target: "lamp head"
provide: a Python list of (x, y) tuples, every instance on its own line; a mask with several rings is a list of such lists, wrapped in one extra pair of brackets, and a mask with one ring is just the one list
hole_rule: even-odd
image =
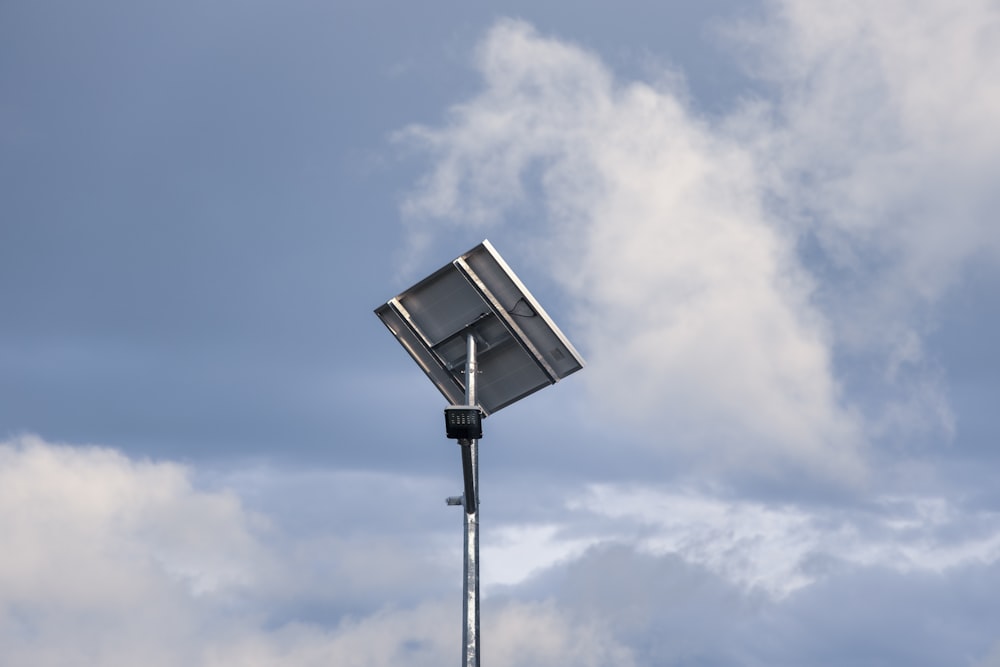
[(465, 406), (453, 405), (445, 408), (446, 433), (448, 438), (460, 440), (479, 440), (482, 436), (482, 410), (476, 406)]

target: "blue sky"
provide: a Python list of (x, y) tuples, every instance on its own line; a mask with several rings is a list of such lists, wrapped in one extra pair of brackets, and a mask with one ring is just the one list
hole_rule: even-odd
[(442, 433), (443, 400), (371, 312), (377, 305), (488, 237), (587, 359), (587, 369), (487, 419), (482, 447), (483, 660), (489, 665), (1000, 665), (1000, 499), (994, 479), (998, 443), (1000, 236), (995, 230), (1000, 168), (1000, 7), (986, 0), (865, 3), (749, 2), (566, 4), (231, 2), (7, 2), (0, 10), (0, 540), (0, 655), (4, 664), (185, 665), (436, 665), (460, 658), (462, 516), (442, 501), (462, 487), (458, 450)]

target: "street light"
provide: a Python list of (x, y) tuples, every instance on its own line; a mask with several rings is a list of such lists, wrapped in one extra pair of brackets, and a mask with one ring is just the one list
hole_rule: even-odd
[(583, 368), (583, 359), (489, 242), (485, 241), (377, 308), (375, 312), (451, 405), (445, 408), (446, 437), (457, 440), (462, 452), (464, 496), (446, 499), (448, 504), (465, 506), (465, 536), (464, 667), (479, 667), (479, 624), (478, 441), (482, 436), (483, 418)]

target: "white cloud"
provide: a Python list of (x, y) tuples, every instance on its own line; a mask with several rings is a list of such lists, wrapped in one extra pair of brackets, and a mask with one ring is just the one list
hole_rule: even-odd
[[(958, 4), (939, 1), (824, 4), (791, 0), (770, 3), (764, 20), (729, 30), (774, 96), (750, 101), (717, 121), (700, 117), (685, 93), (666, 83), (619, 82), (594, 54), (511, 20), (498, 22), (482, 43), (475, 61), (485, 84), (481, 93), (453, 107), (442, 127), (412, 127), (402, 134), (433, 156), (433, 168), (403, 207), (414, 237), (425, 245), (442, 223), (486, 229), (533, 216), (521, 253), (550, 267), (577, 307), (570, 329), (588, 355), (594, 403), (632, 421), (670, 424), (672, 437), (635, 438), (651, 447), (681, 450), (715, 471), (778, 478), (790, 471), (851, 482), (863, 480), (867, 440), (929, 433), (947, 436), (955, 428), (939, 372), (923, 351), (922, 338), (932, 320), (927, 310), (961, 279), (963, 268), (977, 257), (995, 261), (1000, 244), (993, 230), (998, 197), (991, 175), (1000, 171), (1000, 82), (993, 72), (1000, 57), (1000, 8), (985, 0)], [(864, 400), (845, 392), (866, 384)]]
[[(6, 527), (4, 532), (19, 548), (3, 561), (6, 596), (16, 598), (23, 592), (35, 599), (50, 597), (69, 601), (77, 593), (90, 600), (105, 597), (113, 604), (140, 598), (148, 581), (142, 581), (141, 573), (158, 571), (194, 596), (243, 585), (264, 560), (253, 531), (265, 529), (259, 518), (243, 514), (236, 496), (224, 493), (201, 494), (192, 490), (184, 467), (168, 463), (134, 462), (111, 450), (95, 448), (56, 448), (30, 436), (0, 448), (0, 506)], [(126, 578), (115, 578), (122, 586), (106, 586), (106, 579), (117, 572)], [(136, 589), (127, 585), (127, 578), (135, 574)]]
[(563, 526), (553, 523), (537, 525), (520, 524), (495, 526), (482, 539), (482, 587), (487, 594), (492, 587), (520, 583), (537, 571), (578, 556), (597, 541), (593, 537), (573, 539), (560, 534)]
[(635, 420), (651, 414), (671, 424), (680, 437), (649, 441), (650, 446), (710, 451), (712, 464), (771, 476), (787, 466), (855, 481), (860, 474), (860, 424), (842, 404), (833, 374), (824, 318), (810, 305), (811, 281), (794, 256), (794, 247), (764, 211), (762, 187), (752, 153), (737, 141), (693, 116), (673, 91), (640, 84), (618, 86), (597, 58), (575, 47), (537, 35), (527, 24), (507, 21), (496, 25), (485, 41), (477, 59), (487, 87), (481, 95), (453, 109), (449, 124), (442, 129), (411, 128), (407, 134), (437, 155), (434, 171), (408, 204), (407, 211), (421, 221), (430, 216), (488, 224), (523, 199), (526, 174), (537, 167), (548, 216), (532, 230), (533, 240), (552, 253), (555, 273), (578, 303), (575, 328), (589, 354), (586, 378), (594, 389), (595, 402)]
[[(688, 491), (671, 492), (632, 484), (628, 486), (592, 485), (587, 494), (571, 502), (571, 508), (614, 519), (620, 533), (613, 538), (653, 554), (678, 554), (689, 562), (699, 564), (738, 587), (760, 590), (778, 598), (822, 580), (832, 573), (817, 564), (833, 562), (847, 568), (876, 567), (901, 573), (920, 572), (943, 573), (952, 569), (1000, 562), (1000, 514), (989, 511), (969, 511), (943, 497), (881, 496), (865, 507), (836, 509), (822, 505), (814, 508), (746, 501), (731, 501)], [(625, 526), (633, 528), (628, 537)]]
[[(778, 165), (775, 190), (790, 218), (799, 220), (801, 234), (813, 236), (827, 268), (813, 267), (824, 279), (818, 298), (834, 330), (839, 349), (882, 367), (897, 396), (875, 426), (931, 423), (947, 435), (954, 427), (938, 369), (925, 357), (919, 339), (936, 320), (929, 309), (959, 284), (970, 261), (997, 262), (1000, 243), (994, 228), (998, 198), (993, 175), (1000, 171), (1000, 81), (994, 74), (1000, 55), (1000, 7), (988, 0), (957, 3), (940, 1), (820, 4), (785, 0), (769, 4), (773, 11), (766, 22), (735, 33), (748, 44), (763, 73), (777, 86), (779, 96), (773, 105), (775, 126), (759, 156)], [(863, 379), (877, 383), (877, 374)]]
[(869, 569), (895, 573), (902, 577), (947, 576), (975, 567), (1000, 565), (1000, 511), (965, 506), (961, 499), (929, 494), (879, 495), (857, 504), (823, 503), (809, 504), (739, 499), (689, 487), (674, 487), (635, 482), (590, 484), (584, 490), (565, 494), (561, 511), (537, 522), (491, 524), (483, 536), (483, 577), (486, 594), (493, 596), (546, 577), (559, 578), (572, 563), (587, 558), (588, 551), (613, 545), (654, 557), (673, 557), (708, 572), (745, 596), (761, 596), (777, 601), (843, 574)]
[(483, 643), (483, 664), (492, 664), (529, 667), (543, 667), (551, 665), (578, 665), (582, 667), (627, 667), (637, 664), (631, 650), (616, 640), (606, 627), (593, 619), (581, 622), (552, 603), (515, 603), (505, 604), (494, 617), (487, 619), (490, 623), (490, 633)]
[(898, 317), (917, 300), (935, 300), (958, 279), (964, 262), (982, 252), (995, 253), (1000, 247), (993, 231), (996, 196), (992, 175), (1000, 166), (1000, 131), (994, 121), (1000, 111), (1000, 83), (993, 74), (1000, 52), (1000, 8), (988, 1), (953, 3), (935, 1), (838, 4), (836, 8), (791, 0), (775, 4), (777, 17), (767, 28), (766, 44), (758, 44), (782, 89), (779, 158), (788, 180), (783, 196), (815, 218), (814, 224), (833, 261), (856, 271), (869, 282), (854, 285), (864, 294), (846, 293), (871, 302), (868, 319), (851, 324), (885, 325), (878, 308)]
[(35, 438), (27, 437), (0, 446), (0, 528), (6, 544), (0, 568), (0, 598), (3, 602), (2, 629), (5, 664), (67, 664), (74, 661), (100, 665), (173, 664), (194, 658), (190, 639), (214, 631), (214, 623), (203, 607), (214, 608), (251, 581), (267, 559), (254, 534), (260, 527), (256, 518), (242, 513), (237, 499), (228, 493), (204, 494), (193, 490), (181, 465), (134, 462), (109, 449), (53, 447)]

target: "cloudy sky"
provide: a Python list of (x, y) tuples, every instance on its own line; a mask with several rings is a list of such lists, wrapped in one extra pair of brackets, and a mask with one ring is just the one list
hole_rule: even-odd
[(372, 313), (375, 306), (488, 237), (586, 358), (587, 369), (487, 419), (482, 447), (483, 661), (490, 667), (902, 665), (1000, 667), (1000, 431), (994, 416), (1000, 401), (1000, 230), (1000, 6), (993, 0), (538, 3), (248, 1), (92, 2), (8, 0), (0, 10), (0, 662), (12, 665), (370, 666), (458, 664), (461, 654), (462, 512), (443, 503), (462, 489), (459, 451), (443, 434), (442, 398)]

